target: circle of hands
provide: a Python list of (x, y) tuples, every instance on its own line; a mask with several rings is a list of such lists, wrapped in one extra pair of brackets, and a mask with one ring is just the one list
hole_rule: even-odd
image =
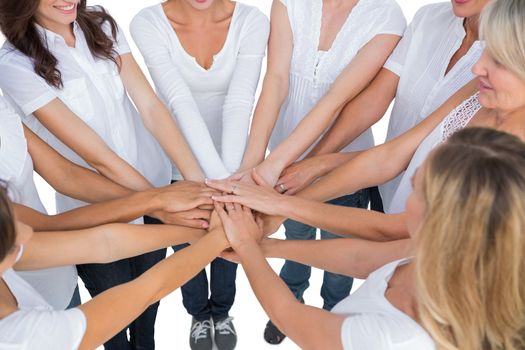
[(233, 175), (225, 180), (207, 180), (203, 183), (188, 181), (180, 181), (173, 184), (156, 190), (161, 201), (162, 210), (151, 214), (165, 223), (202, 229), (222, 235), (227, 239), (231, 248), (222, 253), (221, 257), (233, 262), (241, 262), (237, 252), (243, 247), (250, 244), (260, 244), (277, 231), (285, 218), (278, 215), (278, 204), (284, 192), (283, 185), (277, 184), (274, 189), (255, 169), (246, 172)]

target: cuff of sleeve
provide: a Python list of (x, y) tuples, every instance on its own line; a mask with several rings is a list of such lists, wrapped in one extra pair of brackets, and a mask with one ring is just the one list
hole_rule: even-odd
[(383, 67), (389, 70), (395, 74), (399, 76), (401, 76), (401, 72), (403, 67), (402, 65), (396, 62), (389, 60), (384, 64), (384, 66)]
[(23, 112), (26, 116), (33, 114), (32, 113), (46, 105), (57, 97), (53, 92), (49, 91), (47, 91), (47, 92), (30, 102), (22, 106), (22, 108), (21, 108)]

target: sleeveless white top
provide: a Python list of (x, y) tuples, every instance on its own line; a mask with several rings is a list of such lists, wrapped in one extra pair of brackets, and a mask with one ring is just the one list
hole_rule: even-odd
[[(38, 194), (33, 178), (33, 164), (30, 154), (28, 153), (26, 140), (24, 135), (22, 123), (18, 115), (4, 98), (0, 94), (0, 180), (7, 182), (10, 199), (14, 202), (28, 207), (42, 213), (47, 214)], [(75, 266), (66, 266), (42, 270), (20, 272), (19, 276), (23, 278), (34, 288), (56, 309), (64, 309), (69, 305), (77, 283), (77, 272)]]
[[(274, 148), (287, 138), (305, 116), (327, 92), (336, 79), (357, 54), (359, 50), (377, 35), (384, 34), (402, 35), (406, 26), (406, 22), (402, 10), (394, 0), (360, 0), (352, 10), (336, 37), (329, 51), (318, 51), (321, 24), (323, 0), (280, 0), (287, 8), (289, 21), (293, 32), (293, 50), (290, 69), (288, 94), (283, 104), (270, 141), (270, 150)], [(350, 145), (341, 151), (363, 150), (372, 147), (374, 143), (371, 130), (367, 130)]]
[(412, 190), (410, 178), (415, 174), (417, 169), (424, 161), (428, 155), (435, 147), (444, 142), (454, 133), (459, 130), (465, 128), (470, 121), (482, 107), (478, 101), (479, 93), (475, 94), (461, 103), (461, 104), (448, 114), (446, 118), (426, 137), (418, 147), (409, 165), (403, 174), (389, 206), (385, 208), (385, 212), (391, 214), (404, 212), (405, 208), (406, 202)]

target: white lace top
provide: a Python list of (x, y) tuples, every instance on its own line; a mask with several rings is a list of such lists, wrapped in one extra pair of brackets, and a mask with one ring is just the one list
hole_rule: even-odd
[(423, 163), (427, 156), (435, 147), (444, 142), (453, 134), (459, 130), (465, 128), (472, 119), (482, 107), (478, 101), (479, 93), (476, 94), (467, 99), (449, 113), (445, 119), (425, 138), (416, 151), (407, 169), (402, 176), (398, 187), (394, 194), (392, 201), (389, 206), (384, 209), (388, 213), (400, 213), (405, 211), (406, 201), (412, 190), (410, 179), (415, 173), (418, 167)]
[[(360, 0), (349, 15), (336, 37), (329, 51), (318, 51), (322, 14), (323, 0), (280, 0), (287, 8), (289, 21), (293, 32), (293, 51), (290, 69), (289, 89), (287, 98), (281, 107), (280, 113), (270, 141), (270, 149), (274, 148), (286, 138), (295, 128), (303, 118), (329, 89), (335, 80), (352, 60), (361, 48), (377, 35), (384, 34), (402, 35), (406, 25), (405, 18), (398, 4), (393, 0)], [(373, 138), (370, 129), (358, 138), (348, 147), (344, 151), (370, 148), (373, 144)]]

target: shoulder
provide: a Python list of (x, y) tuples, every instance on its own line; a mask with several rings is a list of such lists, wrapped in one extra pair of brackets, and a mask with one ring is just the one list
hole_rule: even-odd
[(241, 3), (237, 1), (236, 8), (237, 14), (239, 22), (241, 22), (249, 24), (254, 22), (258, 25), (264, 24), (269, 26), (269, 22), (268, 18), (259, 8)]
[(417, 25), (427, 23), (429, 20), (433, 23), (438, 22), (454, 20), (457, 18), (453, 12), (452, 7), (450, 2), (443, 2), (441, 3), (437, 3), (426, 5), (420, 8), (415, 14), (412, 21), (413, 25)]
[(162, 4), (157, 4), (143, 9), (138, 12), (133, 18), (130, 25), (132, 27), (136, 25), (147, 23), (153, 24), (159, 22), (162, 9)]

